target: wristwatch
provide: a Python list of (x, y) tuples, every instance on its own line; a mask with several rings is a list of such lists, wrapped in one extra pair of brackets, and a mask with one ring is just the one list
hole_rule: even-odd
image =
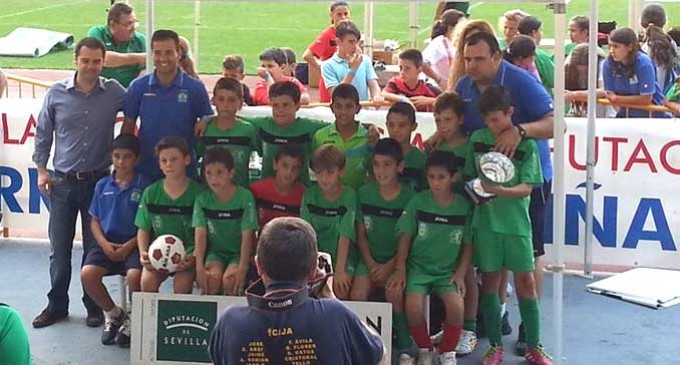
[(520, 125), (517, 125), (516, 127), (519, 135), (522, 140), (523, 140), (527, 137), (527, 133), (525, 129)]

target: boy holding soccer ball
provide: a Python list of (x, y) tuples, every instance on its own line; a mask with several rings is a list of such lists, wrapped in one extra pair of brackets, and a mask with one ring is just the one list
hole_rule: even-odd
[(125, 275), (130, 292), (139, 291), (142, 266), (139, 257), (134, 221), (142, 192), (149, 183), (148, 179), (134, 171), (139, 158), (140, 146), (137, 138), (131, 135), (120, 135), (113, 141), (112, 158), (114, 169), (112, 174), (99, 180), (95, 188), (89, 211), (91, 218), (91, 229), (98, 246), (90, 251), (81, 270), (81, 280), (86, 291), (97, 305), (104, 311), (106, 319), (101, 341), (105, 345), (116, 343), (121, 346), (128, 346), (130, 342), (130, 319), (125, 310), (114, 303), (102, 281), (103, 277), (109, 275)]
[(183, 242), (186, 253), (185, 259), (180, 262), (178, 269), (174, 276), (174, 292), (180, 294), (191, 294), (194, 277), (194, 232), (191, 224), (193, 209), (196, 198), (204, 189), (199, 183), (189, 178), (186, 174), (186, 169), (191, 163), (191, 157), (188, 144), (183, 138), (173, 136), (162, 139), (155, 147), (155, 153), (158, 158), (160, 168), (163, 173), (164, 178), (149, 186), (143, 193), (134, 223), (138, 227), (137, 238), (141, 262), (144, 266), (141, 278), (141, 288), (143, 292), (157, 292), (161, 283), (167, 279), (170, 273), (157, 271), (150, 263), (148, 250), (150, 242), (156, 237), (163, 235), (174, 235)]
[(226, 149), (213, 149), (206, 152), (203, 162), (203, 169), (205, 180), (210, 189), (203, 192), (196, 199), (193, 214), (193, 226), (195, 230), (197, 280), (202, 293), (213, 295), (222, 293), (233, 296), (240, 295), (243, 291), (250, 262), (255, 231), (259, 227), (253, 195), (247, 188), (235, 185), (232, 181), (235, 171), (233, 155)]

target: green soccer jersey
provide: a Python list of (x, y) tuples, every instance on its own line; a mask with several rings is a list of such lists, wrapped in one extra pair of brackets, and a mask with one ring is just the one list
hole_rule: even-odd
[(404, 168), (399, 177), (400, 182), (407, 185), (412, 189), (419, 192), (422, 189), (426, 189), (427, 183), (425, 172), (425, 168), (427, 157), (426, 153), (420, 150), (416, 147), (412, 146), (408, 153), (404, 157)]
[(329, 124), (322, 121), (298, 117), (291, 125), (286, 128), (279, 127), (272, 117), (259, 117), (246, 119), (256, 127), (259, 135), (259, 141), (260, 145), (258, 151), (262, 151), (262, 179), (274, 176), (273, 163), (276, 154), (281, 145), (295, 145), (301, 147), (305, 155), (305, 161), (300, 176), (300, 181), (304, 184), (308, 184), (309, 180), (309, 161), (312, 151), (312, 142), (314, 134), (320, 129)]
[(554, 82), (555, 69), (554, 62), (550, 54), (539, 48), (536, 49), (535, 65), (540, 76), (541, 82), (546, 89), (551, 96), (553, 94)]
[(676, 83), (672, 85), (665, 96), (668, 101), (675, 102), (680, 102), (680, 83), (676, 81)]
[[(473, 228), (478, 229), (483, 229), (498, 233), (522, 236), (531, 236), (532, 229), (529, 214), (530, 196), (519, 198), (503, 196), (497, 196), (488, 203), (477, 206), (473, 219)], [(543, 179), (538, 151), (536, 143), (533, 139), (526, 139), (520, 143), (512, 160), (515, 168), (514, 177), (507, 183), (503, 184), (504, 187), (513, 187), (522, 183), (533, 185), (539, 185), (543, 183)], [(471, 147), (464, 172), (467, 176), (475, 177), (479, 176), (479, 169), (478, 162), (480, 157), (494, 148), (496, 140), (490, 129), (485, 128), (475, 132), (470, 138)]]
[(447, 206), (441, 206), (434, 200), (430, 191), (426, 190), (417, 194), (410, 200), (397, 223), (397, 234), (401, 235), (405, 234), (411, 237), (412, 243), (408, 258), (408, 269), (431, 275), (451, 275), (457, 267), (459, 254), (464, 243), (470, 242), (470, 225), (473, 206), (471, 202), (456, 193), (451, 203)]
[(217, 127), (216, 123), (212, 120), (208, 123), (203, 136), (199, 140), (197, 146), (198, 157), (202, 157), (207, 149), (218, 147), (224, 148), (230, 151), (234, 160), (234, 176), (233, 180), (235, 184), (245, 187), (250, 187), (249, 165), (251, 153), (257, 150), (259, 143), (257, 130), (253, 125), (245, 121), (238, 119), (235, 125), (231, 128), (227, 130), (222, 130)]
[(367, 169), (371, 166), (372, 149), (368, 142), (368, 130), (363, 126), (357, 122), (356, 125), (356, 133), (348, 139), (344, 140), (336, 128), (335, 123), (318, 130), (314, 136), (312, 146), (312, 151), (324, 144), (333, 144), (346, 154), (346, 161), (343, 175), (341, 181), (343, 184), (351, 187), (356, 190), (364, 184), (366, 180)]
[(395, 198), (388, 201), (383, 198), (380, 192), (380, 186), (376, 183), (371, 183), (361, 187), (358, 194), (359, 198), (359, 205), (357, 211), (357, 222), (364, 225), (368, 242), (372, 257), (378, 262), (384, 263), (390, 260), (395, 255), (398, 243), (398, 238), (395, 227), (398, 220), (407, 204), (416, 192), (406, 185), (402, 185), (399, 195)]
[[(135, 31), (132, 37), (129, 41), (118, 43), (115, 42), (109, 29), (108, 25), (98, 25), (91, 28), (88, 32), (88, 36), (95, 37), (104, 43), (106, 50), (124, 54), (133, 53), (146, 53), (146, 35)], [(114, 79), (120, 82), (126, 89), (132, 81), (139, 76), (145, 65), (143, 64), (134, 63), (115, 67), (105, 67), (102, 69), (101, 76)]]
[(455, 160), (455, 164), (457, 171), (457, 179), (453, 186), (454, 192), (461, 194), (466, 197), (464, 186), (465, 182), (470, 178), (463, 175), (463, 170), (466, 163), (466, 158), (468, 153), (469, 143), (466, 141), (465, 143), (455, 146), (442, 144), (437, 146), (437, 150), (450, 154), (451, 158)]
[(192, 227), (192, 219), (194, 204), (198, 195), (204, 191), (203, 186), (190, 178), (188, 187), (182, 195), (176, 199), (172, 199), (166, 192), (164, 188), (164, 178), (146, 188), (142, 196), (135, 220), (135, 225), (139, 228), (149, 232), (152, 240), (156, 237), (167, 234), (177, 236), (184, 244), (185, 250), (187, 254), (193, 253), (194, 247), (194, 231)]
[(318, 251), (330, 253), (335, 265), (337, 259), (338, 243), (340, 237), (345, 237), (354, 242), (356, 238), (355, 222), (357, 198), (356, 192), (351, 187), (344, 187), (342, 194), (334, 201), (330, 202), (325, 199), (319, 186), (313, 186), (308, 189), (304, 193), (301, 206), (300, 217), (310, 223), (313, 227), (317, 235)]
[(219, 201), (212, 190), (206, 190), (196, 198), (193, 214), (192, 227), (206, 227), (208, 235), (207, 240), (207, 251), (225, 255), (234, 255), (239, 256), (241, 251), (241, 232), (245, 230), (251, 230), (255, 231), (259, 228), (253, 195), (249, 190), (238, 185), (235, 193), (228, 201), (224, 202)]

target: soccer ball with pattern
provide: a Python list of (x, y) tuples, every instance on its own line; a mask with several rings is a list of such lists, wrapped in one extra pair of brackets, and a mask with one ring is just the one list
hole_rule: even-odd
[(183, 243), (179, 238), (173, 235), (160, 235), (150, 245), (148, 253), (150, 263), (158, 272), (172, 273), (176, 271), (179, 264), (185, 257), (186, 254)]

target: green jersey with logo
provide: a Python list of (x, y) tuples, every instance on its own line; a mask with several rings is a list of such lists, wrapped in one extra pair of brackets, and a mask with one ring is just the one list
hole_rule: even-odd
[(399, 182), (406, 184), (412, 189), (416, 191), (419, 191), (427, 188), (427, 182), (425, 169), (427, 157), (427, 154), (416, 147), (412, 146), (409, 152), (404, 157), (404, 168), (402, 172), (399, 176)]
[(199, 227), (206, 227), (208, 235), (207, 252), (213, 252), (225, 255), (240, 255), (241, 249), (241, 233), (245, 230), (251, 230), (255, 231), (259, 228), (253, 195), (248, 189), (238, 186), (233, 196), (226, 202), (219, 201), (212, 190), (206, 190), (196, 198), (194, 207), (192, 224), (194, 228)]
[[(88, 32), (88, 36), (95, 37), (104, 43), (106, 50), (124, 54), (133, 53), (146, 53), (146, 35), (135, 31), (131, 39), (125, 42), (119, 43), (115, 42), (109, 29), (108, 25), (98, 25), (91, 28)], [(115, 79), (120, 82), (126, 89), (132, 81), (140, 75), (145, 66), (144, 64), (135, 63), (114, 67), (103, 67), (101, 74), (102, 77)]]
[(204, 187), (194, 180), (189, 179), (189, 185), (183, 194), (176, 199), (172, 199), (166, 192), (164, 188), (164, 178), (146, 188), (142, 196), (135, 220), (135, 225), (139, 228), (149, 232), (152, 240), (161, 235), (173, 235), (179, 238), (184, 244), (185, 250), (187, 254), (193, 253), (194, 247), (194, 231), (192, 227), (192, 219), (194, 204), (198, 195), (204, 191)]
[(253, 125), (245, 121), (238, 119), (233, 127), (227, 130), (223, 130), (219, 129), (213, 119), (208, 123), (204, 134), (199, 140), (197, 146), (197, 153), (199, 157), (203, 157), (206, 150), (218, 147), (224, 148), (230, 151), (234, 159), (234, 176), (233, 180), (235, 184), (246, 187), (250, 187), (249, 165), (251, 153), (257, 150), (259, 144), (257, 130)]
[(411, 237), (412, 242), (408, 260), (408, 267), (418, 272), (433, 275), (451, 275), (457, 267), (459, 254), (464, 243), (470, 242), (470, 226), (473, 204), (456, 193), (449, 206), (441, 206), (434, 200), (430, 191), (426, 190), (419, 193), (411, 199), (398, 221), (397, 226), (397, 232), (400, 236), (405, 234)]
[(453, 186), (454, 192), (461, 194), (467, 198), (464, 188), (465, 181), (469, 180), (469, 177), (463, 176), (463, 171), (466, 164), (466, 159), (468, 154), (469, 142), (466, 141), (465, 143), (454, 146), (450, 145), (441, 144), (437, 146), (437, 150), (449, 154), (451, 158), (455, 160), (457, 172), (457, 179)]
[(300, 214), (300, 217), (310, 223), (313, 227), (317, 235), (318, 246), (318, 250), (324, 252), (331, 254), (334, 264), (336, 263), (337, 257), (338, 242), (340, 237), (345, 237), (354, 242), (356, 238), (355, 222), (357, 198), (356, 192), (352, 188), (345, 186), (340, 196), (334, 201), (327, 201), (323, 195), (321, 188), (318, 186), (313, 186), (306, 190), (303, 196)]
[(380, 192), (380, 186), (376, 183), (371, 183), (361, 187), (358, 194), (359, 198), (359, 205), (357, 211), (357, 222), (364, 225), (368, 242), (372, 257), (380, 263), (384, 263), (391, 259), (396, 253), (399, 237), (396, 232), (396, 225), (398, 220), (407, 204), (416, 193), (410, 187), (402, 184), (401, 189), (397, 197), (389, 201), (384, 199)]
[(367, 171), (371, 166), (372, 149), (368, 142), (368, 130), (356, 121), (356, 130), (355, 134), (345, 141), (336, 128), (336, 124), (334, 123), (319, 130), (315, 133), (312, 145), (312, 151), (324, 144), (333, 144), (346, 154), (346, 161), (343, 175), (341, 181), (343, 184), (351, 187), (356, 190), (364, 184), (366, 180)]
[(273, 117), (259, 117), (246, 119), (256, 127), (259, 135), (259, 141), (260, 145), (258, 151), (262, 151), (262, 179), (274, 176), (273, 163), (276, 154), (281, 145), (296, 145), (303, 149), (305, 156), (305, 161), (300, 176), (300, 181), (304, 184), (309, 183), (309, 161), (312, 151), (312, 142), (315, 132), (329, 124), (322, 121), (298, 117), (291, 125), (286, 128), (281, 127), (277, 125)]
[[(531, 236), (532, 229), (529, 214), (530, 196), (521, 198), (502, 196), (497, 196), (491, 201), (476, 208), (473, 220), (473, 228), (478, 229), (483, 229), (498, 233), (522, 236)], [(524, 139), (519, 145), (512, 160), (515, 170), (514, 177), (507, 183), (503, 184), (504, 187), (513, 187), (523, 183), (531, 185), (538, 185), (543, 184), (543, 180), (537, 146), (533, 139)], [(469, 176), (476, 177), (480, 175), (478, 163), (480, 157), (494, 148), (496, 140), (490, 129), (486, 128), (474, 132), (470, 139), (471, 146), (464, 173)]]

